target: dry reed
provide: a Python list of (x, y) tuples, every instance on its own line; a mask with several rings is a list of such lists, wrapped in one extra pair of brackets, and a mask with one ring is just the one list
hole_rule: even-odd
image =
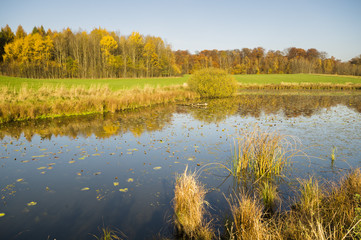
[(75, 86), (68, 88), (63, 86), (51, 87), (45, 85), (37, 90), (24, 86), (18, 91), (4, 86), (0, 89), (3, 94), (0, 97), (0, 123), (21, 120), (68, 115), (76, 115), (92, 113), (114, 112), (129, 109), (133, 109), (153, 105), (199, 98), (196, 94), (180, 86), (157, 88), (146, 87), (143, 89), (139, 89), (112, 91), (106, 86), (93, 86), (86, 88), (79, 86)]
[(183, 174), (177, 177), (175, 189), (175, 196), (173, 201), (174, 205), (175, 219), (175, 224), (179, 233), (187, 237), (194, 239), (212, 239), (213, 235), (210, 227), (210, 223), (206, 222), (204, 217), (206, 213), (205, 205), (208, 204), (205, 199), (206, 190), (202, 184), (197, 180), (197, 176), (196, 172), (192, 173), (187, 173), (187, 166)]

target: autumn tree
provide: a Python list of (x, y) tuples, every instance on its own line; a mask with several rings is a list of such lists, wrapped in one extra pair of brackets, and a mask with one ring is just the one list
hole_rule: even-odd
[(13, 40), (15, 36), (11, 29), (7, 24), (4, 28), (1, 28), (0, 37), (0, 62), (4, 61), (3, 60), (2, 55), (3, 57), (5, 45), (9, 43)]

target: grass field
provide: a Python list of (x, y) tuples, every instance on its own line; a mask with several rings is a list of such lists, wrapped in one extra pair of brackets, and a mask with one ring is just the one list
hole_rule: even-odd
[(305, 74), (269, 74), (267, 75), (235, 75), (236, 80), (240, 83), (247, 84), (270, 84), (293, 83), (326, 83), (343, 84), (347, 83), (360, 84), (361, 82), (361, 77), (350, 76), (332, 75), (327, 75)]
[[(34, 79), (0, 76), (0, 87), (5, 86), (18, 88), (27, 83), (28, 87), (37, 89), (45, 85), (50, 85), (54, 86), (63, 85), (66, 87), (77, 86), (89, 87), (92, 85), (107, 85), (112, 90), (129, 89), (137, 87), (142, 88), (147, 85), (153, 87), (161, 86), (160, 87), (175, 85), (180, 85), (188, 81), (189, 75), (185, 75), (182, 77), (156, 78), (117, 79)], [(271, 74), (269, 75), (235, 75), (236, 80), (240, 83), (245, 84), (269, 84), (292, 83), (325, 83), (344, 84), (346, 83), (361, 84), (361, 77), (350, 76), (330, 75), (300, 74)]]
[(106, 85), (112, 90), (122, 90), (129, 89), (137, 87), (144, 88), (144, 86), (157, 87), (162, 87), (174, 85), (180, 85), (187, 81), (188, 76), (181, 77), (159, 78), (152, 78), (118, 79), (38, 79), (22, 78), (14, 77), (0, 76), (0, 87), (5, 86), (12, 88), (20, 89), (25, 83), (29, 88), (38, 89), (44, 85), (57, 86), (62, 85), (66, 87), (81, 86), (87, 88), (94, 85)]

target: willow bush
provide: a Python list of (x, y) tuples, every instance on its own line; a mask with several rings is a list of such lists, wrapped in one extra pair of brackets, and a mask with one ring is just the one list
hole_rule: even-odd
[(205, 68), (207, 69), (202, 69), (195, 72), (191, 75), (188, 81), (188, 84), (191, 90), (196, 92), (203, 98), (213, 98), (230, 97), (236, 92), (238, 84), (234, 77), (230, 75), (225, 71), (221, 69), (211, 68)]

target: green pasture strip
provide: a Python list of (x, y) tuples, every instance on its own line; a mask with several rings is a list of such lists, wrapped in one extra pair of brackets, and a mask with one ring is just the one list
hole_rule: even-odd
[[(180, 85), (186, 82), (190, 75), (185, 75), (182, 77), (156, 78), (141, 78), (93, 79), (81, 79), (77, 78), (73, 79), (37, 79), (13, 77), (4, 76), (0, 76), (0, 86), (6, 86), (17, 89), (26, 84), (29, 88), (33, 88), (37, 89), (45, 85), (48, 86), (56, 86), (63, 85), (67, 87), (76, 86), (82, 86), (89, 87), (93, 85), (107, 85), (111, 90), (130, 89), (137, 87), (144, 88), (144, 86), (161, 87), (175, 85)], [(246, 84), (270, 84), (293, 83), (321, 83), (344, 84), (346, 83), (361, 84), (361, 77), (336, 75), (299, 74), (254, 74), (250, 75), (233, 75), (239, 83)]]
[(350, 83), (357, 84), (361, 84), (361, 77), (348, 76), (336, 75), (327, 75), (305, 74), (260, 74), (256, 75), (235, 75), (236, 80), (240, 83), (247, 84), (270, 84), (293, 83), (324, 83), (341, 84)]
[(22, 78), (16, 77), (0, 76), (0, 86), (7, 86), (12, 88), (19, 89), (21, 86), (26, 85), (30, 88), (34, 88), (37, 89), (45, 85), (48, 86), (56, 86), (63, 85), (67, 87), (76, 86), (82, 86), (89, 87), (93, 85), (106, 85), (112, 90), (127, 89), (131, 89), (137, 87), (144, 88), (144, 86), (148, 86), (155, 87), (159, 86), (161, 87), (173, 85), (180, 85), (187, 81), (188, 76), (182, 77), (156, 78), (132, 78), (104, 79), (44, 79), (40, 79)]

